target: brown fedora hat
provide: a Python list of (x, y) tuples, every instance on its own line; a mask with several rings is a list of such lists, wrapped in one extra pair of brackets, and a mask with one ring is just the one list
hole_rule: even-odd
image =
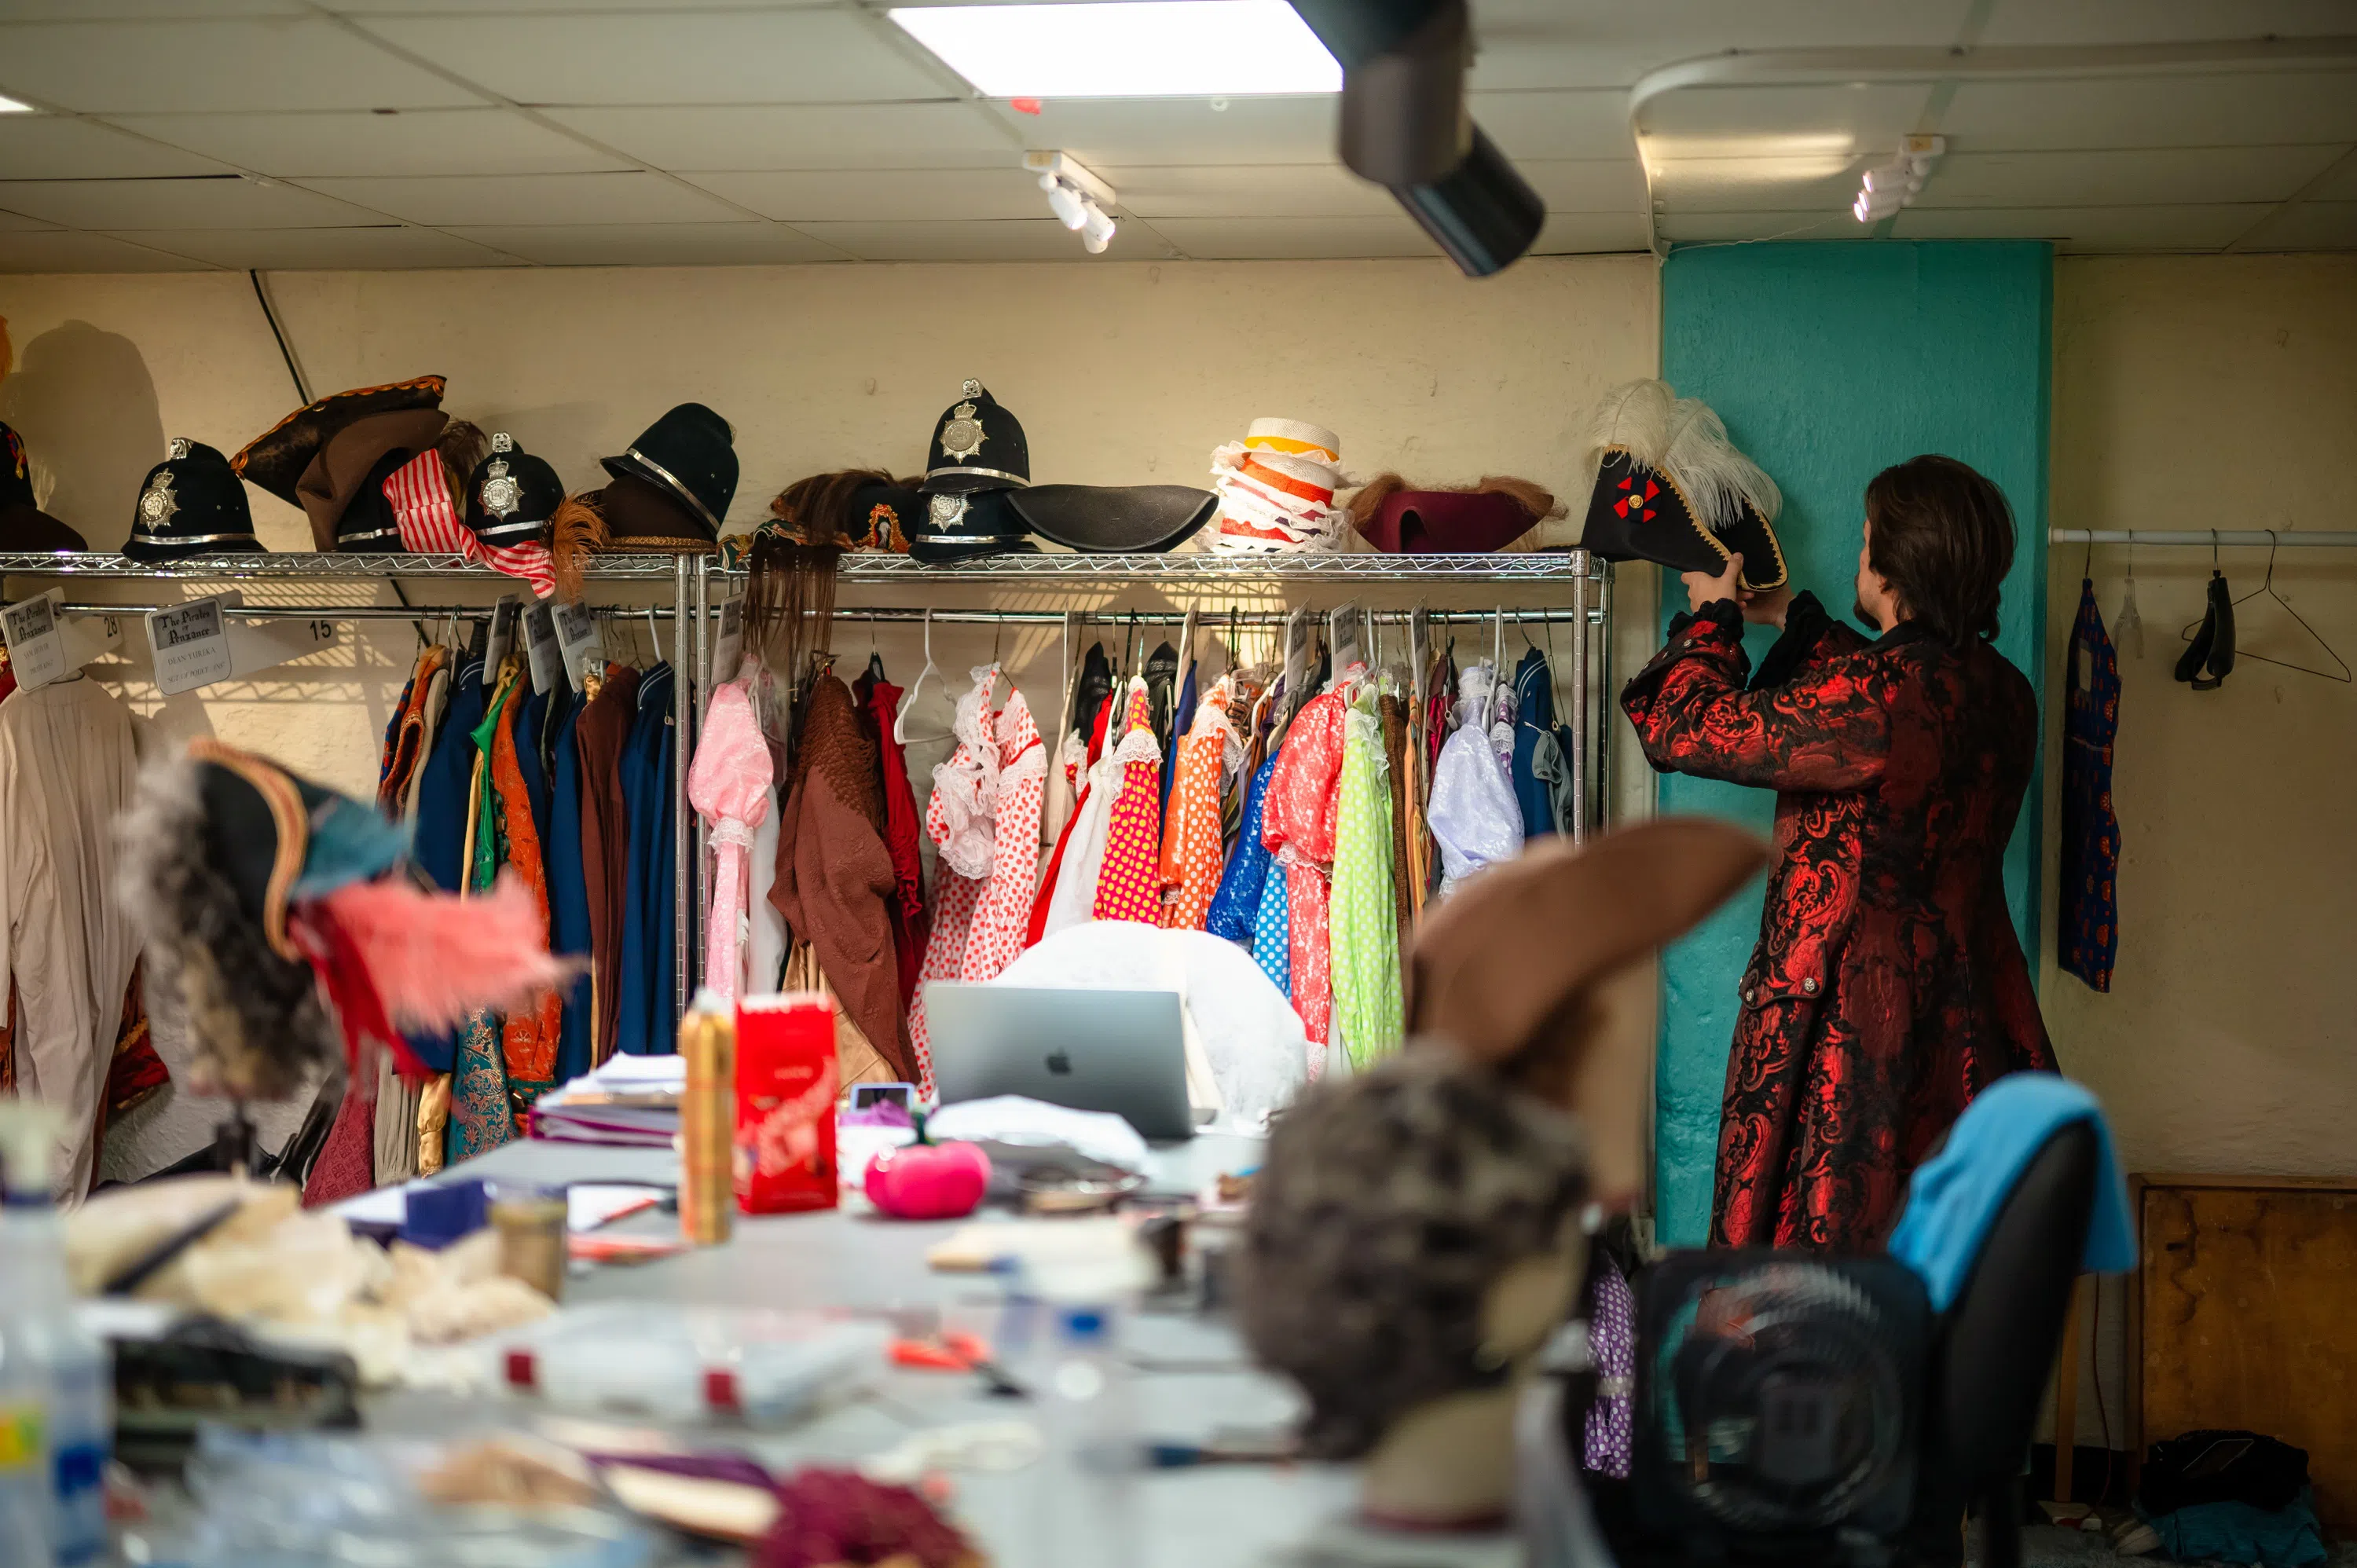
[[(307, 513), (317, 552), (334, 552), (339, 547), (339, 525), (373, 477), (379, 482), (415, 454), (434, 445), (450, 422), (437, 407), (387, 411), (361, 416), (339, 428), (322, 443), (296, 483), (293, 499)], [(373, 542), (364, 548), (398, 551), (397, 536), (392, 542)]]
[(1641, 1005), (1632, 1020), (1623, 981), (1641, 960), (1697, 925), (1769, 861), (1770, 846), (1751, 832), (1713, 818), (1668, 818), (1606, 834), (1583, 846), (1552, 836), (1475, 876), (1432, 912), (1415, 932), (1406, 977), (1408, 1033), (1448, 1043), (1494, 1066), (1540, 1096), (1580, 1114), (1588, 1130), (1598, 1191), (1630, 1195), (1641, 1178), (1643, 1074), (1648, 1056)]

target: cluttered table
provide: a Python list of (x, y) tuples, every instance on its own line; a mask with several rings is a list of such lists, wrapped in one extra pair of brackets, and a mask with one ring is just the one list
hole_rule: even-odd
[[(1366, 1562), (1464, 1564), (1509, 1562), (1495, 1543), (1427, 1541), (1362, 1555), (1349, 1519), (1354, 1479), (1349, 1467), (1257, 1461), (1183, 1465), (1142, 1471), (1112, 1504), (1092, 1504), (1086, 1545), (1050, 1520), (1100, 1479), (1060, 1474), (1045, 1459), (1017, 1469), (951, 1468), (946, 1512), (1000, 1568), (1212, 1568), (1216, 1565)], [(844, 1311), (898, 1322), (928, 1320), (990, 1340), (1002, 1315), (1002, 1286), (988, 1274), (936, 1273), (926, 1253), (966, 1223), (900, 1221), (838, 1209), (798, 1215), (737, 1218), (729, 1241), (626, 1266), (574, 1267), (565, 1305), (624, 1303)], [(1251, 1368), (1232, 1327), (1182, 1296), (1130, 1316), (1121, 1342), (1135, 1435), (1169, 1451), (1210, 1444), (1216, 1436), (1281, 1433), (1298, 1407), (1286, 1387)], [(704, 1427), (697, 1443), (745, 1452), (781, 1476), (803, 1465), (846, 1466), (899, 1447), (921, 1432), (1039, 1420), (1032, 1400), (994, 1393), (973, 1373), (894, 1369), (883, 1369), (866, 1389), (784, 1428)], [(532, 1141), (508, 1144), (446, 1175), (540, 1186), (675, 1182), (678, 1158), (669, 1152)], [(1178, 1197), (1258, 1163), (1256, 1140), (1208, 1134), (1153, 1152), (1146, 1193)], [(372, 1430), (427, 1433), (516, 1413), (526, 1405), (408, 1393), (375, 1396), (369, 1409)], [(609, 1229), (624, 1236), (676, 1234), (674, 1215), (651, 1208), (616, 1220)]]

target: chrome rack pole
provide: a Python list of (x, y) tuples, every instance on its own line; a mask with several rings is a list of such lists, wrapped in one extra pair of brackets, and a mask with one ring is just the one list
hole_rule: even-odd
[(1576, 619), (1571, 647), (1570, 697), (1570, 727), (1575, 739), (1571, 757), (1566, 759), (1570, 769), (1574, 815), (1567, 830), (1574, 843), (1584, 843), (1588, 835), (1588, 771), (1587, 740), (1591, 706), (1588, 682), (1588, 635), (1585, 560), (1571, 581)]
[(674, 940), (673, 1028), (685, 1013), (690, 995), (693, 870), (688, 862), (692, 847), (688, 819), (687, 776), (692, 755), (693, 704), (690, 685), (691, 671), (683, 643), (691, 612), (689, 559), (683, 554), (675, 559), (673, 587), (674, 639), (673, 652), (673, 845), (674, 856)]
[(1613, 802), (1611, 789), (1611, 738), (1618, 701), (1613, 686), (1611, 670), (1613, 647), (1612, 595), (1614, 574), (1611, 563), (1598, 564), (1598, 695), (1595, 706), (1594, 763), (1597, 800), (1592, 820), (1599, 829), (1609, 824)]
[[(711, 557), (699, 555), (694, 560), (694, 658), (697, 727), (707, 712), (714, 685), (712, 666), (710, 570)], [(709, 829), (698, 811), (695, 820), (695, 858), (694, 871), (694, 940), (692, 946), (700, 973), (711, 949), (712, 934), (703, 927), (710, 905)]]

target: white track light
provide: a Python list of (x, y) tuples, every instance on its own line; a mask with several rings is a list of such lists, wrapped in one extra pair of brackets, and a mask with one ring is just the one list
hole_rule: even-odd
[(1092, 203), (1088, 209), (1085, 225), (1082, 231), (1084, 247), (1092, 254), (1103, 253), (1109, 246), (1117, 231), (1115, 220)]

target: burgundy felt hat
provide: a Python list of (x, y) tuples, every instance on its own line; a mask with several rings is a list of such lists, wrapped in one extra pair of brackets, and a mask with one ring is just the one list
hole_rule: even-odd
[(1472, 489), (1412, 490), (1387, 474), (1370, 483), (1350, 505), (1358, 531), (1379, 551), (1391, 553), (1485, 553), (1503, 548), (1547, 517), (1560, 514), (1551, 495), (1526, 481), (1487, 478)]

